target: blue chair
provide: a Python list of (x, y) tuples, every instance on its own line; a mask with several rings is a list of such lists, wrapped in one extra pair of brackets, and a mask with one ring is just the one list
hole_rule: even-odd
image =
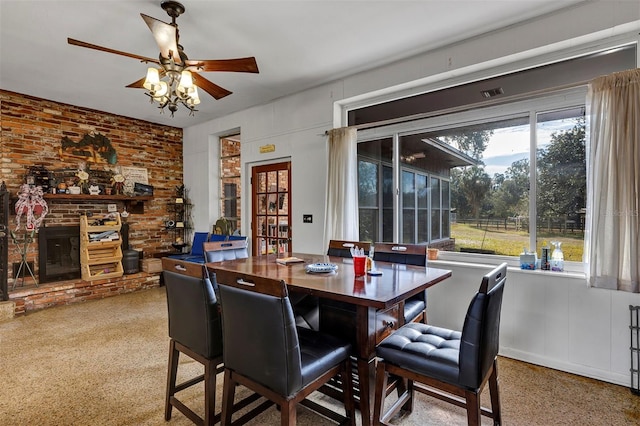
[(172, 259), (176, 259), (186, 261), (200, 263), (204, 263), (204, 253), (203, 244), (208, 241), (209, 236), (208, 232), (194, 232), (193, 240), (190, 253), (178, 254), (174, 254), (167, 256)]

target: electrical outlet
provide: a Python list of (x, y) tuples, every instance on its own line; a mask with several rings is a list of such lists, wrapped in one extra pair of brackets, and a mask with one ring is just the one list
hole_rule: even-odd
[(303, 214), (303, 223), (312, 223), (313, 221), (312, 215), (310, 214)]
[(108, 212), (117, 212), (117, 205), (115, 204), (108, 204), (107, 208), (108, 210)]

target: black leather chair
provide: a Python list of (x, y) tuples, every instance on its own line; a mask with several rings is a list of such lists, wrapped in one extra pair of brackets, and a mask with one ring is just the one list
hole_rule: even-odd
[[(374, 261), (383, 261), (395, 263), (422, 266), (426, 266), (427, 262), (427, 245), (409, 244), (376, 243), (374, 247), (374, 253), (373, 257)], [(410, 297), (405, 300), (403, 313), (404, 323), (415, 322), (427, 322), (426, 312), (427, 304), (427, 291), (426, 291)]]
[[(176, 408), (196, 424), (212, 425), (216, 423), (215, 404), (216, 374), (222, 371), (222, 340), (221, 319), (215, 294), (211, 283), (207, 278), (203, 265), (163, 257), (163, 274), (167, 298), (170, 345), (167, 386), (165, 405), (165, 420), (171, 420), (172, 408)], [(176, 393), (204, 380), (205, 406), (203, 419), (176, 397)], [(176, 385), (176, 379), (180, 353), (183, 353), (204, 365), (204, 374)]]
[[(286, 283), (276, 280), (215, 269), (219, 288), (223, 320), (225, 376), (224, 380), (222, 425), (231, 425), (236, 384), (240, 384), (263, 396), (281, 408), (281, 425), (296, 425), (296, 407), (298, 403), (320, 412), (340, 423), (355, 424), (351, 375), (347, 373), (351, 345), (335, 337), (305, 328), (296, 327), (292, 308), (288, 296)], [(346, 418), (304, 398), (338, 374), (342, 376)], [(235, 422), (243, 423), (254, 414), (247, 413)]]
[[(165, 420), (171, 420), (173, 406), (193, 422), (202, 425), (213, 425), (220, 420), (220, 413), (215, 414), (216, 386), (216, 375), (223, 371), (222, 342), (222, 320), (217, 299), (214, 290), (214, 286), (202, 264), (177, 259), (162, 258), (163, 275), (166, 288), (170, 344), (166, 395), (165, 402)], [(204, 381), (204, 419), (178, 399), (176, 393)], [(203, 374), (180, 383), (176, 383), (180, 352), (205, 366)], [(250, 395), (237, 406), (245, 406), (258, 399), (258, 395)]]
[[(400, 328), (380, 343), (376, 350), (378, 357), (374, 411), (374, 423), (383, 424), (401, 409), (412, 412), (414, 391), (418, 391), (456, 405), (466, 407), (469, 425), (480, 425), (481, 414), (493, 418), (494, 425), (501, 424), (501, 415), (498, 386), (497, 357), (499, 342), (500, 317), (504, 286), (506, 281), (507, 265), (503, 263), (484, 276), (479, 290), (473, 298), (468, 308), (462, 332), (435, 327), (419, 323), (410, 323)], [(383, 416), (384, 397), (388, 394), (387, 374), (401, 377), (408, 380), (406, 389)], [(488, 381), (490, 389), (491, 411), (480, 406), (480, 394)]]

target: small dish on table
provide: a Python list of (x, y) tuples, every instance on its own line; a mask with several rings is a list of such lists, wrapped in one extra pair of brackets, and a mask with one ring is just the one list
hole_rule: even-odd
[(314, 263), (312, 264), (308, 264), (305, 268), (307, 273), (329, 273), (334, 272), (338, 269), (338, 265), (331, 263)]

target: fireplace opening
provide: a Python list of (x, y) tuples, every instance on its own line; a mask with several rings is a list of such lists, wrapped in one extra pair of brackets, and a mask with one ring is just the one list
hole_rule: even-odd
[(38, 232), (39, 272), (39, 282), (43, 283), (80, 278), (81, 274), (80, 261), (80, 239), (79, 226), (52, 226), (50, 227), (41, 227)]

